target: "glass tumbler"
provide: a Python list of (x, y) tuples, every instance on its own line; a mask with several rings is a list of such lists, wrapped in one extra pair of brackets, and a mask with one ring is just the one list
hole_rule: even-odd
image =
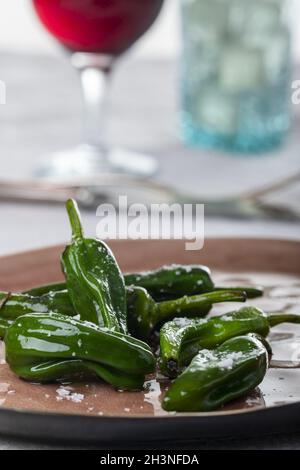
[(288, 0), (181, 0), (182, 12), (183, 45), (182, 64), (182, 107), (181, 120), (183, 141), (189, 145), (224, 149), (230, 152), (258, 153), (272, 149), (281, 144), (287, 133), (290, 123), (291, 36), (288, 19), (290, 13)]

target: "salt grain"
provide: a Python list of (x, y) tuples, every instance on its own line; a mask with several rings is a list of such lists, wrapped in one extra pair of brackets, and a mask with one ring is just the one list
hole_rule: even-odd
[(74, 403), (80, 403), (83, 401), (84, 397), (84, 395), (80, 393), (72, 392), (66, 388), (62, 387), (61, 387), (56, 390), (57, 395), (56, 400), (59, 401), (66, 400), (71, 401)]
[(84, 395), (79, 393), (71, 393), (73, 394), (69, 395), (68, 400), (69, 398), (72, 402), (77, 403), (81, 403), (83, 401), (84, 397)]
[(58, 388), (56, 391), (57, 395), (60, 397), (64, 398), (69, 395), (70, 395), (70, 391), (65, 388)]

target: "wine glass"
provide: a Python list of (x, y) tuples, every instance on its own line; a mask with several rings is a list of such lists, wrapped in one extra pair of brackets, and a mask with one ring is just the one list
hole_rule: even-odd
[(81, 82), (84, 102), (85, 142), (77, 147), (58, 152), (39, 171), (40, 176), (57, 179), (68, 179), (89, 178), (101, 173), (121, 173), (144, 177), (153, 174), (157, 168), (157, 162), (151, 157), (126, 150), (108, 147), (105, 141), (105, 128), (107, 97), (107, 88), (111, 72), (118, 57), (145, 33), (155, 20), (161, 9), (164, 0), (32, 0), (36, 13), (43, 24), (47, 29), (70, 53), (72, 64), (79, 71)]

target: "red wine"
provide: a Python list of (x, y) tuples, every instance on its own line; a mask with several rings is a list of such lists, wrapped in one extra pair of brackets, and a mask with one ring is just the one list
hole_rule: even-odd
[(152, 24), (156, 18), (161, 8), (163, 0), (33, 0), (34, 7), (41, 21), (51, 34), (66, 47), (74, 51), (93, 52), (114, 55), (119, 55), (131, 46)]

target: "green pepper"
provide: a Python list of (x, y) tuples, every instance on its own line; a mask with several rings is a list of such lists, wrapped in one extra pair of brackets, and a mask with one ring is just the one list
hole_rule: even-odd
[(202, 412), (212, 411), (218, 409), (228, 402), (245, 395), (259, 385), (264, 378), (268, 368), (269, 359), (267, 350), (264, 343), (255, 335), (251, 334), (246, 336), (239, 336), (228, 340), (214, 350), (203, 350), (196, 355), (189, 366), (171, 385), (164, 397), (162, 405), (166, 411)]
[(127, 287), (127, 318), (129, 331), (134, 336), (143, 339), (148, 339), (154, 329), (166, 322), (176, 317), (187, 315), (199, 316), (203, 317), (208, 313), (214, 303), (229, 302), (243, 302), (247, 299), (245, 293), (238, 291), (224, 291), (213, 292), (205, 294), (192, 296), (187, 296), (177, 299), (156, 303), (147, 291), (147, 290), (141, 287)]
[(8, 329), (5, 336), (6, 360), (13, 372), (23, 379), (40, 382), (62, 381), (66, 379), (75, 378), (87, 373), (93, 373), (117, 388), (124, 389), (138, 389), (143, 386), (145, 375), (154, 371), (155, 365), (155, 359), (148, 345), (127, 335), (100, 327), (91, 323), (53, 313), (54, 314), (29, 314), (19, 317)]
[(76, 313), (70, 300), (70, 298), (67, 290), (61, 290), (53, 291), (37, 288), (27, 292), (32, 292), (33, 295), (26, 293), (18, 293), (0, 292), (0, 339), (4, 338), (7, 328), (19, 317), (25, 314), (32, 313), (58, 313), (72, 317), (76, 316)]
[(243, 335), (249, 333), (255, 333), (265, 338), (269, 333), (271, 327), (285, 322), (294, 323), (300, 323), (300, 316), (292, 314), (276, 314), (268, 315), (258, 308), (252, 307), (245, 307), (240, 310), (228, 313), (224, 315), (208, 319), (186, 318), (179, 318), (166, 323), (160, 330), (160, 367), (162, 372), (169, 377), (175, 377), (185, 366), (189, 365), (194, 356), (202, 349), (213, 349), (227, 340), (236, 336)]
[(67, 291), (67, 289), (66, 282), (59, 282), (61, 283), (56, 283), (46, 284), (40, 285), (25, 291), (22, 292), (33, 296), (41, 296), (50, 293), (56, 292)]
[(7, 329), (13, 324), (14, 320), (7, 319), (5, 318), (1, 318), (0, 316), (0, 339), (4, 339)]
[[(215, 295), (186, 297), (181, 299), (177, 299), (176, 303), (170, 301), (162, 303), (155, 303), (145, 289), (137, 287), (126, 287), (127, 299), (127, 320), (131, 334), (142, 339), (146, 339), (150, 336), (153, 329), (159, 324), (181, 314), (205, 315), (211, 307), (211, 302), (240, 301), (245, 301), (245, 296), (240, 292), (219, 292)], [(60, 313), (69, 316), (77, 316), (70, 299), (67, 290), (58, 290), (36, 297), (26, 294), (20, 294), (0, 293), (0, 319), (14, 320), (20, 316), (29, 313), (44, 313), (51, 312)], [(36, 294), (47, 291), (45, 286), (28, 291)], [(0, 330), (0, 338), (3, 338), (5, 331), (5, 322)], [(1, 295), (3, 296), (2, 305), (1, 304)]]
[(75, 311), (82, 319), (112, 330), (127, 333), (126, 316), (126, 296), (124, 278), (111, 251), (104, 242), (97, 240), (84, 238), (79, 214), (76, 202), (72, 200), (68, 200), (66, 205), (72, 229), (72, 242), (64, 251), (61, 258), (62, 266), (66, 279), (67, 288)]
[(75, 316), (76, 314), (72, 305), (67, 291), (60, 291), (56, 292), (49, 292), (46, 294), (39, 296), (35, 296), (28, 294), (18, 293), (0, 292), (0, 318), (13, 320), (24, 314), (31, 313), (41, 313), (54, 312), (63, 314), (69, 316)]
[[(186, 295), (190, 296), (215, 291), (233, 290), (246, 292), (248, 298), (255, 298), (263, 295), (263, 288), (257, 286), (221, 287), (215, 286), (212, 280), (209, 268), (205, 266), (197, 265), (174, 265), (165, 266), (156, 270), (145, 272), (124, 274), (124, 278), (126, 286), (136, 286), (145, 288), (155, 301), (171, 300), (182, 297)], [(66, 289), (66, 284), (62, 282), (53, 284), (39, 286), (25, 292), (34, 295), (42, 295), (52, 291), (60, 291)]]
[[(197, 295), (218, 290), (225, 291), (227, 287), (220, 287), (215, 286), (212, 280), (210, 271), (208, 267), (200, 265), (182, 265), (172, 264), (174, 265), (165, 266), (156, 270), (144, 272), (128, 274), (123, 275), (127, 286), (133, 285), (143, 287), (148, 291), (155, 301), (171, 300), (182, 297), (185, 295)], [(240, 290), (247, 293), (247, 298), (253, 298), (263, 296), (263, 289), (260, 287), (248, 287), (228, 287), (231, 290)]]

